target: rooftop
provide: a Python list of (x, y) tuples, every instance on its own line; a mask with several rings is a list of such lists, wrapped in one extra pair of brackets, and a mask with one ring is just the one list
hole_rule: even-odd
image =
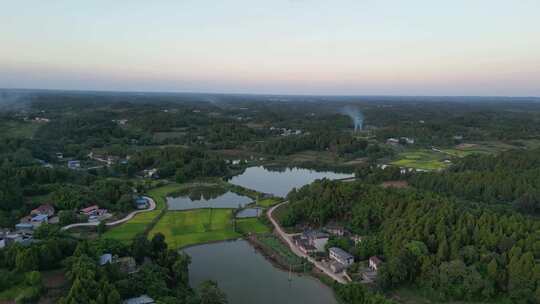
[(32, 221), (36, 221), (39, 222), (44, 221), (48, 219), (48, 215), (44, 214), (38, 214), (32, 217)]
[(153, 299), (147, 295), (141, 295), (141, 296), (133, 298), (128, 299), (124, 301), (124, 304), (150, 304), (155, 303), (154, 299)]
[(314, 230), (310, 231), (306, 231), (302, 234), (307, 238), (314, 239), (325, 238), (329, 238), (329, 234)]
[(105, 254), (101, 255), (99, 259), (99, 263), (101, 266), (106, 264), (108, 263), (112, 263), (112, 254), (106, 253), (108, 254)]
[(96, 205), (92, 205), (92, 206), (87, 207), (80, 210), (80, 211), (85, 213), (88, 212), (94, 211), (99, 209), (100, 208)]
[(337, 256), (343, 259), (347, 259), (354, 258), (353, 256), (344, 250), (340, 248), (336, 247), (333, 247), (329, 248), (329, 251), (334, 253)]

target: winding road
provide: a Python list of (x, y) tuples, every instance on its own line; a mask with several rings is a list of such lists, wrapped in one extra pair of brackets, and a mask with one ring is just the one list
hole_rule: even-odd
[[(143, 196), (143, 198), (147, 199), (149, 203), (149, 208), (141, 210), (137, 210), (130, 213), (125, 217), (121, 219), (111, 222), (109, 222), (104, 225), (108, 226), (115, 226), (123, 223), (130, 220), (131, 219), (136, 215), (140, 213), (147, 212), (155, 210), (156, 206), (155, 202), (152, 198), (147, 196)], [(71, 229), (71, 228), (80, 227), (95, 226), (99, 225), (99, 221), (97, 222), (81, 223), (77, 223), (68, 225), (61, 228), (63, 231)]]
[(343, 284), (349, 282), (342, 276), (333, 272), (322, 264), (321, 262), (315, 260), (315, 259), (299, 250), (292, 240), (292, 234), (286, 233), (275, 219), (274, 220), (273, 214), (274, 210), (283, 205), (288, 203), (288, 201), (279, 204), (272, 207), (268, 210), (267, 215), (270, 220), (271, 221), (280, 237), (285, 241), (292, 251), (297, 256), (305, 258), (319, 269), (332, 278), (336, 281)]

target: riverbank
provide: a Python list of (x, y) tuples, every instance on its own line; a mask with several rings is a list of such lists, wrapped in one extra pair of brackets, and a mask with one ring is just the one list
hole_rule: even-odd
[[(291, 271), (298, 274), (302, 274), (309, 273), (312, 269), (312, 265), (307, 262), (300, 259), (299, 263), (293, 263), (286, 257), (281, 254), (274, 248), (258, 239), (262, 236), (254, 235), (248, 235), (245, 239), (262, 255), (277, 268), (281, 269), (285, 271)], [(275, 238), (279, 243), (279, 239)]]

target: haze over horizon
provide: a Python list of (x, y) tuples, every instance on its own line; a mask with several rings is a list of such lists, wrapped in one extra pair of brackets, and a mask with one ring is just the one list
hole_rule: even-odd
[(125, 1), (106, 2), (98, 0), (86, 3), (63, 0), (45, 1), (30, 0), (23, 2), (5, 2), (0, 13), (0, 87), (78, 90), (108, 90), (113, 91), (245, 93), (264, 94), (476, 96), (540, 96), (540, 1), (457, 1), (441, 3), (425, 0), (400, 1), (378, 0), (357, 1), (279, 0), (263, 3), (244, 0), (219, 3), (207, 1), (163, 1), (159, 2)]

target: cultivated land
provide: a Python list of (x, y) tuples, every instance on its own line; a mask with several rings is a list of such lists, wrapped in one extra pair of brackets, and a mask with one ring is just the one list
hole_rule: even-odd
[(397, 160), (389, 163), (396, 166), (419, 169), (430, 170), (440, 170), (445, 168), (448, 166), (442, 161), (449, 157), (443, 153), (433, 151), (425, 149), (414, 151), (408, 151), (400, 153)]
[(152, 197), (156, 203), (156, 210), (138, 214), (133, 219), (121, 225), (108, 230), (102, 237), (118, 240), (124, 242), (130, 242), (136, 234), (145, 232), (144, 231), (162, 211), (166, 206), (166, 197), (169, 193), (180, 190), (184, 186), (177, 184), (171, 184), (153, 189), (148, 192), (148, 196)]
[(244, 219), (240, 219), (236, 220), (236, 231), (243, 234), (253, 233), (258, 234), (266, 233), (270, 232), (270, 229), (257, 218), (246, 218)]
[(164, 215), (150, 232), (150, 237), (159, 232), (165, 235), (168, 245), (175, 248), (180, 248), (191, 245), (210, 242), (237, 238), (241, 236), (239, 233), (234, 231), (231, 223), (232, 209), (194, 209), (196, 210), (176, 211), (169, 211)]
[[(155, 225), (149, 233), (149, 238), (159, 232), (165, 235), (168, 243), (172, 247), (179, 248), (191, 245), (210, 242), (237, 238), (248, 233), (265, 233), (269, 232), (269, 228), (258, 219), (254, 218), (240, 219), (236, 220), (236, 232), (233, 228), (232, 221), (232, 209), (201, 209), (181, 211), (166, 211), (166, 197), (172, 193), (191, 187), (203, 185), (199, 183), (188, 184), (171, 184), (150, 190), (147, 195), (153, 198), (156, 203), (156, 210), (144, 213), (138, 214), (131, 220), (119, 226), (110, 229), (102, 237), (112, 239), (124, 242), (130, 242), (136, 234), (145, 232), (151, 225)], [(274, 204), (273, 199), (265, 200), (265, 204)], [(157, 217), (161, 212), (165, 212), (161, 218), (155, 223)]]

